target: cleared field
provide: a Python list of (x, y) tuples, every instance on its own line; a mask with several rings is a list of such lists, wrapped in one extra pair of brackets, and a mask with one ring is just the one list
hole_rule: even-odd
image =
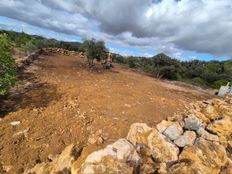
[[(71, 143), (80, 143), (84, 146), (88, 146), (89, 138), (94, 135), (100, 135), (104, 140), (103, 144), (97, 145), (91, 145), (91, 148), (96, 149), (106, 145), (121, 137), (125, 137), (131, 124), (137, 122), (143, 122), (147, 123), (151, 126), (163, 119), (185, 109), (184, 104), (199, 100), (208, 99), (212, 97), (209, 93), (189, 87), (175, 84), (167, 81), (161, 81), (133, 71), (123, 67), (116, 66), (110, 71), (97, 68), (91, 71), (86, 66), (84, 60), (76, 56), (66, 56), (54, 54), (52, 55), (43, 55), (23, 73), (19, 77), (21, 80), (18, 84), (13, 93), (6, 98), (1, 105), (2, 110), (8, 110), (8, 112), (2, 113), (2, 118), (0, 122), (0, 157), (1, 165), (10, 167), (14, 166), (11, 172), (16, 173), (20, 173), (26, 168), (34, 166), (36, 163), (49, 160), (47, 156), (60, 153), (65, 147)], [(15, 121), (19, 121), (16, 126), (10, 124)]]

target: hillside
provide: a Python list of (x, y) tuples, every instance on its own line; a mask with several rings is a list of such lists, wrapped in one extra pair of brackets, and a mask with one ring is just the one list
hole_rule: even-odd
[(66, 146), (72, 143), (79, 143), (90, 151), (95, 149), (99, 149), (121, 137), (125, 137), (132, 123), (139, 122), (145, 122), (149, 125), (153, 125), (168, 117), (185, 110), (185, 104), (195, 101), (212, 98), (214, 96), (203, 90), (198, 90), (192, 87), (186, 87), (155, 79), (137, 72), (134, 72), (127, 68), (117, 65), (112, 70), (105, 70), (98, 66), (91, 70), (87, 66), (83, 57), (80, 53), (61, 54), (45, 52), (28, 67), (18, 75), (18, 81), (16, 85), (1, 102), (2, 117), (0, 123), (0, 134), (1, 140), (0, 145), (1, 153), (0, 158), (2, 171), (10, 173), (20, 173), (27, 169), (32, 167), (41, 162), (47, 162), (62, 151)]

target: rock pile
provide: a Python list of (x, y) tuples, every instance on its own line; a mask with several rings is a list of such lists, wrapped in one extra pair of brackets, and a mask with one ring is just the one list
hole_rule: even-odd
[[(59, 166), (59, 170), (55, 167), (57, 159), (49, 163), (43, 164), (39, 164), (28, 172), (41, 173), (46, 173), (38, 171), (46, 171), (48, 173), (63, 171), (65, 170), (73, 174), (106, 174), (110, 173), (114, 174), (151, 174), (155, 173), (166, 174), (232, 174), (232, 108), (231, 99), (224, 100), (214, 99), (209, 101), (198, 102), (190, 106), (187, 112), (181, 115), (169, 118), (161, 122), (154, 127), (150, 127), (146, 124), (142, 123), (135, 123), (131, 125), (127, 138), (121, 139), (101, 150), (91, 153), (79, 167), (76, 167), (74, 160), (70, 160), (66, 161), (62, 160), (64, 164)], [(62, 157), (63, 152), (59, 158), (66, 159)]]
[(30, 53), (30, 54), (23, 57), (19, 57), (15, 59), (16, 65), (18, 70), (22, 70), (23, 69), (32, 63), (33, 63), (34, 60), (37, 59), (42, 52), (43, 51), (40, 50), (36, 51), (32, 53)]
[(44, 47), (43, 52), (49, 54), (47, 53), (58, 54), (62, 55), (75, 56), (80, 56), (81, 58), (85, 58), (85, 56), (83, 52), (71, 51), (60, 48), (45, 48)]

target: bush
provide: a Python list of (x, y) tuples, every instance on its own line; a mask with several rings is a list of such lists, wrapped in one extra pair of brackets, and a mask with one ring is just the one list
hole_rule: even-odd
[(16, 69), (15, 62), (11, 55), (11, 52), (12, 44), (9, 40), (6, 34), (1, 34), (0, 37), (0, 95), (5, 95), (7, 92), (9, 88), (9, 87), (13, 85), (16, 79)]
[(21, 49), (22, 47), (25, 51), (29, 52), (32, 52), (38, 49), (38, 47), (35, 43), (35, 42), (32, 41), (34, 40), (31, 40), (27, 42), (26, 43), (21, 45)]
[(227, 85), (228, 81), (224, 80), (217, 80), (219, 81), (215, 81), (212, 86), (212, 88), (217, 89), (218, 89), (222, 86), (223, 86)]
[(193, 85), (202, 86), (202, 87), (207, 86), (206, 82), (201, 78), (200, 77), (196, 77), (194, 78), (190, 81)]

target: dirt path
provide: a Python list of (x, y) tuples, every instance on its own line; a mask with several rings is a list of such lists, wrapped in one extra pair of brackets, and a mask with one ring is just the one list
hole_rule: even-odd
[[(192, 102), (212, 97), (210, 95), (193, 89), (169, 84), (126, 69), (118, 66), (111, 71), (101, 70), (96, 70), (92, 72), (85, 68), (83, 60), (78, 57), (55, 55), (43, 55), (31, 66), (20, 77), (21, 81), (13, 93), (1, 104), (1, 108), (5, 110), (10, 109), (5, 113), (1, 112), (4, 117), (0, 121), (0, 166), (11, 173), (20, 173), (26, 168), (31, 167), (40, 162), (47, 161), (50, 154), (54, 155), (60, 153), (68, 144), (80, 142), (85, 146), (90, 136), (97, 133), (106, 140), (103, 144), (94, 148), (99, 148), (121, 137), (125, 137), (130, 125), (135, 122), (145, 122), (151, 125), (177, 112), (184, 110), (184, 103)], [(18, 125), (12, 126), (10, 123), (14, 121), (20, 121)]]

